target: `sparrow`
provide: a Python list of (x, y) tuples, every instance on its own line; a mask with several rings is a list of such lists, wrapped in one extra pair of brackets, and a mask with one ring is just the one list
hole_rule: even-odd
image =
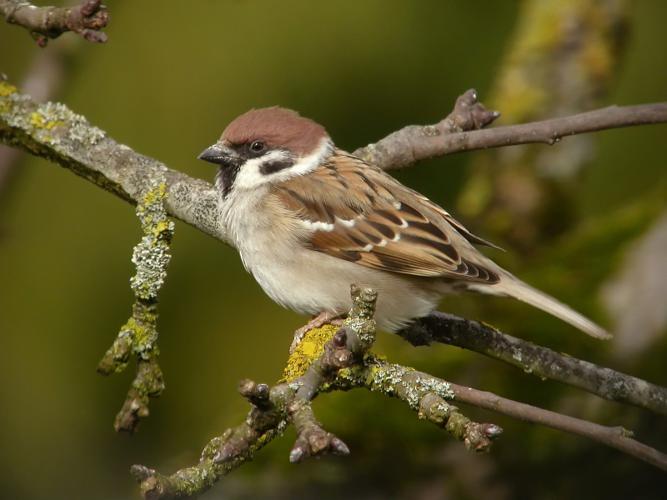
[(251, 110), (234, 119), (224, 130), (219, 140), (200, 154), (198, 158), (219, 166), (214, 182), (221, 196), (220, 216), (245, 266), (269, 297), (279, 304), (296, 312), (316, 317), (295, 335), (294, 347), (306, 331), (345, 314), (351, 306), (349, 291), (351, 283), (377, 290), (376, 320), (380, 328), (393, 333), (435, 310), (444, 295), (452, 292), (470, 291), (518, 299), (553, 315), (596, 338), (608, 338), (609, 334), (599, 326), (561, 302), (525, 283), (481, 253), (476, 246), (496, 246), (472, 233), (444, 209), (375, 166), (337, 147), (323, 126), (291, 110), (278, 107)]

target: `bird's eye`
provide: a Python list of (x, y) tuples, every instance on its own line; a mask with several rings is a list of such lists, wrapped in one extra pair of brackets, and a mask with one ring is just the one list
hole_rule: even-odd
[(250, 145), (250, 150), (255, 153), (259, 153), (264, 151), (266, 146), (264, 142), (260, 141), (253, 141)]

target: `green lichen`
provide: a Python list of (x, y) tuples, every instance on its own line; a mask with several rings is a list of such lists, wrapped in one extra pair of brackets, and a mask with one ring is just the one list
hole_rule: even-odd
[(413, 368), (396, 365), (392, 365), (391, 364), (374, 364), (370, 366), (368, 382), (371, 390), (376, 391), (394, 397), (397, 393), (397, 388), (402, 382), (405, 375), (409, 372), (415, 371)]

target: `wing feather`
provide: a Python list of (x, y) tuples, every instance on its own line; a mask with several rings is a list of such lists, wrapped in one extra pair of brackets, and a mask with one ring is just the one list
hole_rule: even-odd
[(426, 198), (404, 186), (385, 173), (346, 153), (336, 152), (328, 162), (306, 176), (298, 176), (272, 187), (272, 195), (288, 210), (296, 215), (306, 227), (313, 228), (306, 242), (313, 250), (372, 268), (390, 272), (424, 277), (458, 279), (491, 284), (499, 281), (499, 275), (482, 262), (486, 261), (470, 243), (489, 244), (484, 240), (475, 236), (445, 211)]

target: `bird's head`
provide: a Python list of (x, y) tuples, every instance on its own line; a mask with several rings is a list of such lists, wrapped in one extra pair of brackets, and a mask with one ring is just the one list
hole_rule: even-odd
[(219, 165), (219, 171), (216, 177), (216, 185), (226, 197), (233, 189), (253, 189), (267, 183), (281, 182), (297, 175), (303, 175), (315, 169), (329, 155), (333, 152), (333, 144), (324, 127), (292, 110), (279, 107), (270, 107), (251, 110), (239, 116), (228, 125), (217, 142), (202, 152), (197, 158)]

